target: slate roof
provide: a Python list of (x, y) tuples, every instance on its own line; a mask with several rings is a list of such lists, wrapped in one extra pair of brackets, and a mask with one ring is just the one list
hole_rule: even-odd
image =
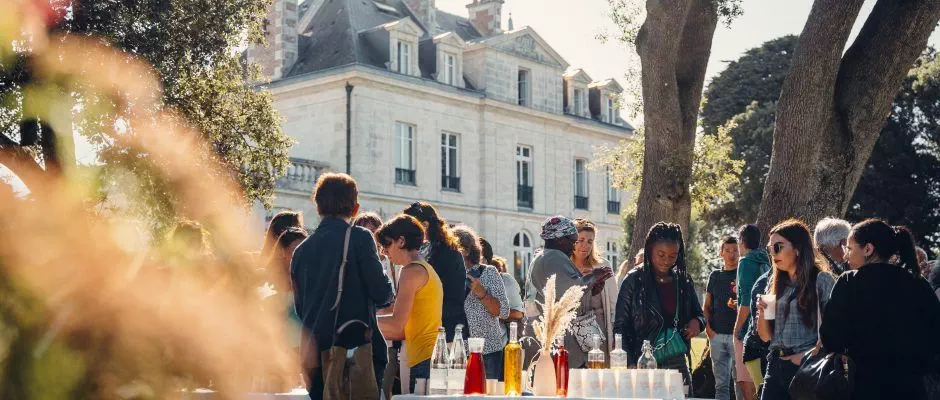
[[(380, 43), (367, 32), (387, 23), (409, 17), (417, 24), (422, 25), (401, 0), (322, 0), (322, 4), (307, 29), (298, 37), (298, 59), (285, 76), (285, 78), (355, 63), (365, 64), (383, 68), (388, 60), (388, 52), (387, 43)], [(440, 29), (445, 32), (453, 31), (466, 41), (483, 36), (464, 18), (437, 10), (436, 16)], [(307, 9), (316, 0), (307, 0), (300, 7), (301, 11)], [(431, 35), (425, 33), (421, 40), (429, 39)]]

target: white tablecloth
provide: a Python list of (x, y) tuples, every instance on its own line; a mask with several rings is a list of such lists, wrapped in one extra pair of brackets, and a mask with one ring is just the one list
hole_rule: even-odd
[[(250, 393), (243, 396), (243, 399), (248, 400), (309, 400), (306, 390), (300, 389), (296, 389), (288, 393)], [(221, 397), (215, 391), (204, 389), (197, 389), (192, 392), (182, 393), (180, 397), (181, 400), (215, 400)]]
[[(546, 397), (530, 396), (518, 397), (496, 396), (487, 396), (483, 397), (479, 396), (428, 396), (406, 395), (397, 395), (391, 400), (419, 400), (446, 399), (453, 400), (457, 399), (462, 400), (477, 400), (484, 398), (487, 400), (548, 400), (550, 399), (555, 400), (560, 398), (558, 397)], [(578, 398), (568, 397), (568, 399), (581, 400), (592, 400), (595, 398)], [(626, 400), (657, 400), (655, 399), (623, 399)], [(685, 400), (705, 400), (703, 399), (698, 399), (688, 398)]]

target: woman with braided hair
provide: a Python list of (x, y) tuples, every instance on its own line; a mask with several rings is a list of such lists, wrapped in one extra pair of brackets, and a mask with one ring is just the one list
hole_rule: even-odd
[(641, 355), (641, 346), (646, 339), (652, 344), (659, 368), (680, 370), (687, 386), (691, 380), (687, 362), (691, 338), (697, 336), (706, 327), (701, 305), (695, 292), (692, 280), (686, 269), (685, 249), (680, 226), (673, 223), (659, 222), (649, 229), (644, 248), (644, 264), (629, 272), (620, 287), (615, 313), (614, 332), (623, 335), (623, 343), (633, 365)]

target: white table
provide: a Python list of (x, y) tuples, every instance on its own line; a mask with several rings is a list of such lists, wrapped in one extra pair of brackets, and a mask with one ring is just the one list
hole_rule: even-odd
[[(529, 396), (519, 397), (497, 396), (431, 396), (405, 395), (395, 395), (392, 400), (431, 400), (435, 399), (448, 400), (453, 400), (457, 399), (462, 400), (478, 400), (482, 398), (488, 400), (556, 400), (560, 397), (551, 397)], [(591, 400), (596, 398), (578, 398), (568, 397), (568, 399), (581, 400)], [(657, 400), (655, 399), (621, 399), (624, 400)], [(686, 400), (706, 400), (704, 399), (686, 398)]]
[[(248, 393), (242, 397), (246, 400), (310, 400), (306, 390), (302, 389), (296, 389), (287, 393)], [(191, 392), (181, 393), (179, 399), (184, 400), (214, 400), (219, 398), (216, 391), (205, 389), (197, 389)]]

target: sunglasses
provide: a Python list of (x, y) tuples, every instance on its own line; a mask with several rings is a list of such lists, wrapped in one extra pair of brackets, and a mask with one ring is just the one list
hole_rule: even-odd
[(767, 248), (768, 253), (772, 254), (776, 254), (780, 253), (785, 246), (786, 245), (782, 242), (777, 242), (770, 245), (768, 245)]

